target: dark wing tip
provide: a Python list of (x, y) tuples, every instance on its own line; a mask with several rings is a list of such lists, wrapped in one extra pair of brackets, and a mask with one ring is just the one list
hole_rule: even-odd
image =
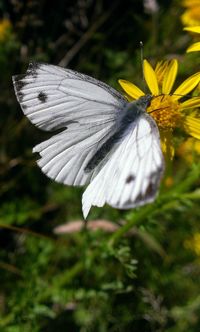
[(38, 74), (38, 69), (40, 68), (40, 64), (34, 61), (31, 61), (29, 64), (26, 74), (26, 76), (33, 76), (31, 77), (36, 78)]
[(15, 92), (17, 99), (19, 102), (20, 104), (23, 100), (23, 97), (24, 95), (22, 91), (24, 87), (27, 84), (24, 82), (24, 78), (27, 76), (25, 75), (14, 75), (16, 76), (12, 76), (12, 79), (14, 87)]
[(38, 69), (40, 68), (40, 64), (36, 62), (32, 61), (31, 61), (25, 74), (20, 75), (16, 75), (12, 76), (12, 79), (16, 96), (19, 103), (21, 104), (23, 101), (24, 96), (23, 89), (26, 85), (27, 83), (25, 79), (28, 77), (35, 78), (37, 77), (38, 73)]
[(22, 89), (26, 84), (23, 80), (25, 77), (25, 75), (14, 75), (16, 76), (12, 76), (12, 80), (15, 88), (16, 88), (17, 91), (21, 91)]

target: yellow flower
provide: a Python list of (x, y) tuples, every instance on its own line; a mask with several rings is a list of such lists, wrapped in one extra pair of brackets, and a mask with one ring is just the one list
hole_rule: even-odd
[[(186, 52), (189, 53), (189, 52), (200, 51), (200, 42), (197, 42), (193, 44), (189, 47), (188, 48)], [(185, 27), (184, 30), (187, 31), (198, 34), (200, 34), (200, 24), (199, 26), (189, 27)]]
[(184, 0), (182, 4), (186, 9), (181, 18), (183, 25), (190, 26), (195, 26), (200, 25), (200, 1), (198, 0)]
[(11, 22), (7, 19), (4, 19), (0, 20), (0, 41), (2, 41), (6, 40), (7, 37), (10, 32), (12, 27)]
[(200, 233), (195, 233), (192, 237), (184, 242), (184, 245), (186, 249), (189, 249), (193, 251), (198, 256), (200, 256)]
[(180, 145), (177, 151), (177, 155), (178, 155), (182, 158), (188, 163), (191, 164), (196, 158), (194, 157), (198, 157), (199, 159), (200, 153), (200, 141), (195, 139), (191, 137), (190, 137)]
[(167, 176), (165, 179), (164, 183), (167, 188), (168, 186), (168, 188), (172, 186), (174, 182), (174, 180), (172, 176)]
[[(200, 72), (197, 73), (191, 76), (187, 79), (172, 93), (172, 89), (177, 75), (178, 67), (178, 61), (174, 59), (169, 62), (158, 63), (155, 70), (152, 67), (148, 61), (144, 60), (143, 65), (144, 77), (152, 96), (151, 102), (146, 111), (154, 118), (159, 128), (162, 148), (164, 154), (167, 158), (172, 159), (174, 154), (174, 150), (172, 142), (172, 136), (173, 130), (177, 127), (182, 128), (190, 135), (200, 140), (200, 119), (193, 114), (188, 115), (186, 111), (191, 111), (200, 106), (200, 98), (196, 97), (190, 98), (182, 102), (183, 96), (187, 96), (192, 90), (194, 90), (200, 81)], [(135, 100), (146, 94), (143, 91), (132, 83), (125, 80), (119, 80), (119, 83), (127, 95), (128, 100), (131, 101)]]

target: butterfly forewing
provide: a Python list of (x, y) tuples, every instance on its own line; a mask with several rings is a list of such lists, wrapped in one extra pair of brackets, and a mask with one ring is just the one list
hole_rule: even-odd
[(35, 125), (44, 130), (49, 130), (67, 127), (70, 124), (74, 124), (83, 125), (102, 122), (102, 117), (105, 121), (115, 121), (117, 114), (126, 102), (122, 95), (107, 85), (86, 75), (81, 74), (73, 71), (50, 65), (31, 63), (25, 75), (14, 76), (13, 79), (16, 95), (24, 113)]
[(38, 162), (43, 172), (56, 181), (71, 185), (83, 185), (87, 183), (91, 177), (91, 172), (84, 172), (84, 168), (95, 153), (98, 147), (105, 142), (116, 126), (120, 112), (124, 108), (127, 103), (123, 96), (106, 84), (88, 76), (73, 71), (50, 65), (31, 63), (25, 75), (14, 76), (13, 79), (16, 95), (24, 113), (29, 119), (29, 120), (40, 128), (47, 131), (63, 128), (63, 132), (55, 135), (50, 139), (40, 144), (34, 148), (34, 152), (39, 152), (42, 158)]

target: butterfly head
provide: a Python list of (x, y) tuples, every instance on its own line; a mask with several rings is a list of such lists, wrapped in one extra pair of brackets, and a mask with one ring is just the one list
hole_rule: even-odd
[(138, 104), (142, 106), (140, 107), (142, 107), (146, 108), (150, 106), (152, 98), (152, 95), (148, 94), (147, 95), (141, 96), (138, 100)]
[(147, 109), (150, 105), (151, 104), (152, 96), (150, 95), (145, 95), (143, 96), (142, 96), (136, 100), (135, 100), (132, 102), (128, 103), (128, 105), (127, 110), (130, 111), (128, 116), (131, 116), (131, 120), (133, 115), (134, 117), (134, 118), (138, 115), (142, 114), (140, 113), (145, 113)]

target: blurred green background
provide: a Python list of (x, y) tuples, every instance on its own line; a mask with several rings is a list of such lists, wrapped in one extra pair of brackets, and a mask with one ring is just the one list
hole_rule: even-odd
[(199, 53), (186, 55), (185, 50), (192, 41), (191, 36), (182, 30), (181, 16), (183, 12), (182, 1), (158, 1), (159, 9), (145, 8), (143, 1), (136, 0), (124, 1), (82, 0), (76, 1), (13, 0), (0, 2), (0, 110), (1, 114), (0, 127), (0, 331), (13, 332), (79, 332), (115, 332), (127, 331), (136, 332), (200, 332), (200, 326), (200, 170), (200, 145), (192, 141), (185, 141), (187, 137), (176, 137), (175, 142), (178, 152), (163, 181), (160, 194), (155, 203), (135, 210), (121, 211), (106, 206), (101, 209), (92, 208), (89, 216), (88, 229), (84, 228), (81, 209), (82, 188), (71, 188), (55, 183), (43, 175), (36, 164), (37, 156), (32, 154), (32, 147), (49, 136), (37, 129), (23, 116), (14, 94), (11, 77), (15, 74), (24, 73), (30, 60), (57, 64), (86, 73), (106, 82), (120, 90), (117, 79), (121, 78), (129, 80), (143, 88), (139, 42), (143, 40), (145, 56), (154, 66), (158, 60), (174, 58), (180, 59), (178, 84), (189, 75), (199, 71)]

